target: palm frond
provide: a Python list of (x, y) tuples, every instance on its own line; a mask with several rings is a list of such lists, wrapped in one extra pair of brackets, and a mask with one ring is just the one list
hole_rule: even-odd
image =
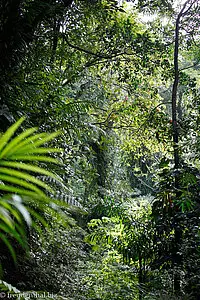
[(24, 225), (24, 221), (29, 227), (31, 224), (31, 219), (30, 214), (26, 208), (22, 203), (22, 201), (20, 197), (16, 195), (8, 196), (0, 199), (0, 238), (7, 247), (14, 261), (16, 262), (16, 254), (11, 242), (13, 239), (17, 241), (22, 248), (28, 249), (27, 244), (28, 246)]
[(2, 149), (5, 147), (10, 139), (14, 134), (19, 127), (22, 123), (24, 120), (24, 118), (21, 118), (9, 128), (3, 136), (1, 136), (0, 141), (0, 159), (1, 157)]
[[(0, 139), (0, 180), (4, 183), (0, 185), (0, 190), (23, 195), (28, 195), (33, 197), (38, 196), (45, 198), (45, 191), (52, 191), (51, 187), (44, 183), (40, 180), (29, 174), (29, 172), (33, 173), (41, 173), (51, 177), (56, 180), (57, 176), (51, 172), (44, 170), (44, 169), (34, 165), (39, 162), (52, 163), (61, 164), (57, 159), (48, 156), (49, 153), (61, 152), (63, 150), (59, 149), (39, 147), (54, 138), (59, 134), (58, 132), (50, 134), (46, 133), (40, 134), (35, 134), (36, 128), (31, 128), (26, 130), (14, 138), (10, 141), (11, 138), (24, 120), (24, 118), (22, 118), (12, 125)], [(33, 164), (24, 164), (23, 161), (31, 161)], [(25, 169), (28, 172), (24, 172)]]
[(62, 201), (50, 199), (49, 195), (55, 195), (54, 189), (47, 183), (39, 179), (38, 175), (47, 176), (55, 181), (62, 183), (62, 179), (55, 174), (39, 166), (40, 162), (61, 164), (59, 160), (49, 156), (52, 153), (60, 152), (63, 150), (46, 147), (46, 143), (56, 137), (60, 132), (56, 132), (51, 134), (45, 133), (36, 134), (36, 128), (30, 128), (17, 135), (16, 132), (24, 120), (22, 117), (6, 131), (0, 138), (0, 190), (2, 193), (0, 200), (0, 238), (9, 250), (14, 261), (16, 261), (15, 247), (13, 247), (13, 240), (17, 241), (23, 248), (27, 249), (27, 241), (26, 236), (25, 223), (29, 226), (31, 225), (38, 229), (38, 222), (47, 227), (45, 217), (45, 213), (52, 214), (52, 216), (59, 215), (64, 219), (64, 216), (58, 208), (62, 202), (62, 206), (69, 207), (66, 203)]

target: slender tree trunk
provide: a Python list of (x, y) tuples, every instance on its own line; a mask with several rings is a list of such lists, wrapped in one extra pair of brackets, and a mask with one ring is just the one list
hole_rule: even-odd
[(177, 121), (177, 96), (179, 77), (178, 60), (179, 40), (179, 24), (180, 18), (177, 18), (176, 25), (175, 34), (175, 38), (174, 57), (174, 80), (172, 92), (172, 114), (173, 134), (173, 138), (174, 158), (174, 166), (176, 170), (179, 166), (179, 154), (178, 145), (179, 139)]
[(143, 256), (139, 255), (139, 274), (138, 278), (139, 286), (139, 300), (142, 300), (143, 298), (143, 293), (140, 285), (144, 284), (143, 283), (143, 277), (142, 262), (142, 257)]
[[(173, 139), (174, 159), (174, 168), (177, 169), (179, 168), (179, 164), (180, 160), (178, 143), (179, 141), (179, 137), (177, 119), (177, 95), (178, 91), (179, 75), (179, 66), (178, 62), (179, 56), (179, 40), (180, 22), (181, 18), (187, 14), (190, 9), (197, 1), (198, 0), (187, 0), (183, 6), (183, 7), (178, 15), (176, 20), (175, 35), (174, 56), (174, 79), (172, 91), (172, 114), (173, 134)], [(189, 5), (188, 9), (187, 5)]]
[[(172, 113), (173, 135), (173, 139), (174, 161), (174, 167), (176, 176), (175, 177), (174, 185), (176, 196), (176, 200), (180, 198), (180, 185), (179, 174), (178, 170), (180, 167), (180, 161), (179, 144), (178, 146), (179, 140), (179, 134), (177, 120), (177, 99), (179, 79), (179, 66), (178, 62), (179, 58), (179, 40), (180, 24), (181, 18), (185, 16), (196, 1), (197, 0), (187, 0), (183, 6), (180, 12), (177, 17), (176, 22), (175, 33), (174, 56), (174, 79), (172, 93)], [(181, 228), (178, 224), (179, 222), (177, 212), (174, 217), (175, 231), (175, 238), (173, 251), (172, 256), (174, 268), (174, 291), (176, 295), (180, 294), (181, 290), (181, 282), (180, 273), (177, 268), (180, 267), (182, 262), (182, 258), (179, 253), (179, 249), (181, 242), (182, 236), (182, 232)]]
[[(176, 198), (178, 198), (179, 182), (178, 174), (177, 170), (179, 167), (180, 160), (179, 155), (179, 146), (178, 148), (179, 137), (177, 121), (177, 95), (178, 91), (179, 75), (178, 59), (179, 47), (179, 24), (181, 15), (179, 14), (177, 19), (176, 22), (175, 35), (174, 56), (174, 80), (172, 92), (172, 113), (173, 135), (173, 139), (174, 161), (174, 168), (176, 172), (175, 180), (174, 185), (176, 192)], [(180, 294), (180, 278), (179, 273), (177, 269), (179, 263), (178, 250), (181, 238), (181, 234), (178, 231), (176, 225), (175, 230), (175, 240), (173, 252), (174, 282), (174, 290), (176, 294)]]

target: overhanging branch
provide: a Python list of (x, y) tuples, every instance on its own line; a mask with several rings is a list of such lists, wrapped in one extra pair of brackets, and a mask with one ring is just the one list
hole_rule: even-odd
[(70, 47), (77, 50), (93, 56), (101, 59), (112, 59), (119, 56), (124, 55), (131, 55), (127, 53), (126, 52), (112, 53), (111, 55), (107, 55), (100, 53), (96, 53), (87, 49), (81, 47), (73, 44), (70, 42), (69, 41), (65, 35), (64, 38), (65, 41), (68, 45)]

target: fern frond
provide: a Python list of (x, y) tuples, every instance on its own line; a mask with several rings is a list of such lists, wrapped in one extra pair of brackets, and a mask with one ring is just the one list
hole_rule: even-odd
[[(47, 212), (53, 216), (60, 213), (61, 219), (65, 216), (56, 208), (60, 205), (67, 207), (67, 203), (62, 203), (57, 200), (50, 199), (46, 192), (54, 194), (54, 190), (46, 183), (36, 177), (36, 175), (45, 175), (60, 183), (63, 181), (55, 174), (37, 165), (41, 162), (60, 164), (58, 160), (48, 155), (51, 153), (61, 152), (61, 149), (56, 149), (44, 146), (47, 142), (58, 136), (59, 132), (51, 133), (53, 134), (43, 133), (35, 134), (36, 128), (30, 128), (21, 133), (13, 138), (16, 133), (16, 131), (24, 120), (22, 117), (6, 131), (0, 138), (0, 191), (9, 194), (0, 199), (0, 238), (7, 247), (14, 261), (16, 261), (16, 254), (12, 243), (14, 238), (22, 247), (27, 249), (27, 243), (24, 224), (37, 226), (34, 219), (39, 221), (44, 226), (48, 225), (43, 215)], [(31, 163), (26, 163), (26, 161), (31, 161)], [(24, 205), (21, 199), (23, 199)]]
[[(2, 182), (7, 182), (13, 184), (26, 188), (28, 190), (34, 191), (35, 192), (44, 197), (45, 195), (35, 184), (31, 184), (31, 183), (25, 180), (22, 179), (24, 178), (20, 178), (20, 179), (16, 177), (8, 175), (2, 174), (0, 172), (0, 180), (4, 181)], [(6, 185), (2, 186), (5, 187), (5, 186)], [(1, 186), (0, 188), (1, 190)]]
[(8, 129), (5, 133), (5, 134), (2, 135), (0, 139), (0, 159), (1, 157), (2, 149), (5, 147), (10, 139), (14, 134), (19, 127), (25, 119), (23, 116), (22, 118), (21, 118)]
[(37, 155), (39, 156), (29, 155), (22, 155), (12, 154), (14, 155), (7, 157), (11, 160), (24, 161), (33, 161), (53, 163), (57, 164), (61, 164), (62, 163), (58, 160), (54, 158), (45, 156), (41, 156)]
[(3, 150), (1, 153), (0, 158), (2, 158), (9, 152), (16, 151), (17, 148), (21, 146), (20, 145), (19, 143), (28, 136), (33, 133), (38, 129), (36, 128), (31, 128), (27, 130), (15, 138), (8, 144), (7, 145)]
[(34, 173), (41, 174), (54, 178), (56, 180), (60, 181), (59, 177), (51, 172), (40, 167), (34, 165), (23, 163), (25, 162), (17, 162), (0, 160), (0, 165), (3, 166), (11, 168), (21, 169), (29, 171)]
[(14, 262), (16, 263), (16, 255), (15, 250), (14, 250), (12, 245), (8, 238), (7, 237), (4, 233), (0, 232), (0, 238), (4, 243), (7, 247), (12, 257)]
[(51, 177), (45, 176), (38, 176), (38, 178), (44, 182), (51, 183), (52, 186), (52, 183), (55, 187), (54, 192), (52, 195), (55, 199), (58, 199), (65, 203), (66, 203), (70, 205), (78, 207), (82, 209), (84, 209), (83, 208), (79, 200), (75, 197), (69, 194), (69, 189), (64, 185), (62, 181), (60, 182)]
[[(22, 139), (22, 133), (21, 135), (19, 141), (20, 139), (20, 143), (17, 143), (13, 149), (9, 149), (9, 154), (11, 154), (17, 152), (18, 150), (19, 149), (28, 145), (32, 143), (33, 145), (35, 141), (36, 140), (40, 139), (46, 136), (46, 133), (37, 133), (39, 134), (35, 134), (28, 138)], [(16, 141), (18, 141), (16, 136)]]
[(0, 166), (0, 174), (5, 174), (16, 177), (21, 179), (28, 180), (30, 182), (34, 183), (47, 190), (53, 193), (53, 189), (51, 188), (46, 184), (42, 181), (26, 172), (16, 171), (15, 169), (1, 168)]

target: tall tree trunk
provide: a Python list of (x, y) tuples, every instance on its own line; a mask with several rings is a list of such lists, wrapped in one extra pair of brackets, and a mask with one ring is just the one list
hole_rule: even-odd
[[(172, 113), (173, 135), (173, 139), (174, 161), (174, 168), (176, 172), (175, 180), (174, 185), (176, 192), (176, 198), (178, 198), (179, 182), (178, 174), (177, 170), (179, 167), (180, 160), (179, 153), (178, 143), (179, 141), (179, 137), (177, 121), (177, 95), (178, 91), (179, 75), (178, 59), (179, 47), (179, 26), (181, 15), (179, 14), (177, 19), (176, 22), (175, 35), (174, 56), (174, 80), (172, 92)], [(179, 263), (178, 250), (181, 238), (181, 234), (177, 231), (177, 225), (175, 228), (175, 241), (173, 249), (173, 255), (174, 279), (174, 290), (176, 294), (180, 294), (180, 278), (179, 273), (177, 269)]]
[[(180, 197), (180, 185), (179, 174), (178, 170), (180, 167), (180, 161), (179, 144), (178, 146), (179, 140), (179, 134), (177, 120), (177, 99), (179, 79), (179, 62), (178, 64), (179, 56), (179, 40), (180, 24), (181, 18), (185, 16), (191, 8), (196, 2), (198, 0), (187, 0), (183, 6), (177, 17), (176, 22), (175, 33), (174, 56), (174, 79), (172, 93), (172, 113), (173, 135), (173, 140), (174, 160), (175, 178), (174, 185), (176, 196), (177, 201)], [(174, 290), (175, 294), (179, 294), (181, 290), (181, 284), (180, 273), (178, 270), (182, 262), (182, 258), (180, 254), (179, 249), (181, 242), (182, 236), (182, 232), (181, 228), (178, 224), (179, 222), (177, 213), (175, 213), (174, 220), (174, 224), (176, 224), (175, 229), (175, 238), (173, 251), (172, 256), (174, 268)]]
[(176, 170), (179, 166), (179, 154), (178, 145), (179, 139), (177, 121), (177, 96), (179, 77), (178, 61), (179, 41), (179, 27), (180, 17), (178, 17), (176, 21), (175, 38), (174, 57), (174, 80), (172, 92), (172, 114), (173, 134), (173, 138), (174, 158), (174, 167)]
[(143, 280), (143, 276), (142, 263), (142, 257), (139, 253), (139, 273), (138, 277), (139, 289), (139, 300), (142, 300), (143, 299), (143, 295), (142, 286), (144, 282)]

